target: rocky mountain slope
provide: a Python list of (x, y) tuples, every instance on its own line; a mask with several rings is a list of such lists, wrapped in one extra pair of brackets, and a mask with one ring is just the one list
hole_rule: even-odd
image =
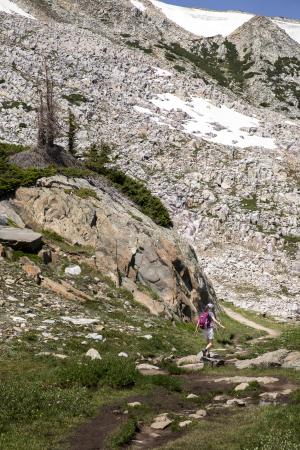
[[(111, 161), (132, 176), (145, 181), (152, 191), (162, 199), (171, 211), (177, 229), (195, 246), (199, 260), (213, 281), (219, 297), (232, 299), (238, 304), (268, 313), (296, 317), (300, 302), (299, 267), (299, 140), (300, 134), (299, 111), (299, 44), (293, 40), (273, 22), (262, 18), (252, 19), (225, 39), (221, 36), (210, 38), (196, 37), (169, 20), (149, 1), (137, 2), (108, 0), (104, 2), (55, 0), (36, 3), (30, 0), (19, 0), (17, 5), (36, 18), (31, 20), (18, 15), (1, 14), (0, 36), (2, 65), (0, 69), (0, 136), (3, 141), (34, 144), (36, 133), (36, 110), (43, 62), (46, 58), (54, 78), (61, 122), (65, 122), (70, 107), (80, 126), (77, 144), (78, 154), (82, 156), (92, 143), (102, 140), (111, 146)], [(62, 127), (61, 144), (66, 143), (66, 130)]]

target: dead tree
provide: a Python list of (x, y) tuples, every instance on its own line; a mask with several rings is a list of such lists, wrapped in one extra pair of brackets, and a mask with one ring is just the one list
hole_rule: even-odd
[(38, 147), (44, 149), (48, 152), (54, 149), (55, 140), (58, 136), (59, 129), (58, 122), (56, 116), (56, 109), (54, 99), (54, 87), (53, 78), (49, 74), (47, 65), (45, 62), (45, 76), (39, 93), (40, 95), (40, 103), (38, 111)]

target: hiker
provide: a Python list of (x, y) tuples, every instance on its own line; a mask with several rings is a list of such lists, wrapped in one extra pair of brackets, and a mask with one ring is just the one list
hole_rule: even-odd
[(216, 318), (213, 312), (214, 305), (210, 303), (206, 305), (205, 310), (200, 316), (197, 322), (195, 333), (195, 335), (198, 331), (198, 327), (199, 328), (203, 329), (204, 335), (206, 339), (207, 343), (206, 347), (202, 352), (204, 356), (210, 357), (209, 350), (213, 347), (214, 332), (214, 328), (215, 324), (219, 326), (224, 329), (225, 328)]

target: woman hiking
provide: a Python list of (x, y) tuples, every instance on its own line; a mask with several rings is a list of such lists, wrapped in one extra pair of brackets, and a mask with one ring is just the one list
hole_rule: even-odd
[(225, 328), (216, 318), (213, 312), (214, 304), (208, 303), (205, 308), (205, 310), (200, 316), (196, 324), (195, 335), (200, 327), (202, 329), (207, 343), (206, 347), (202, 351), (204, 357), (210, 357), (209, 350), (213, 347), (214, 332), (214, 328), (216, 324), (225, 330)]

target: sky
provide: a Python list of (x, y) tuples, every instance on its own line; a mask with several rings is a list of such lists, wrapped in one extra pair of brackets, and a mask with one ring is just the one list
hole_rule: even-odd
[(229, 10), (227, 9), (249, 12), (256, 14), (270, 16), (280, 16), (298, 19), (300, 19), (300, 0), (160, 0), (166, 3), (179, 5), (182, 6), (220, 10)]

